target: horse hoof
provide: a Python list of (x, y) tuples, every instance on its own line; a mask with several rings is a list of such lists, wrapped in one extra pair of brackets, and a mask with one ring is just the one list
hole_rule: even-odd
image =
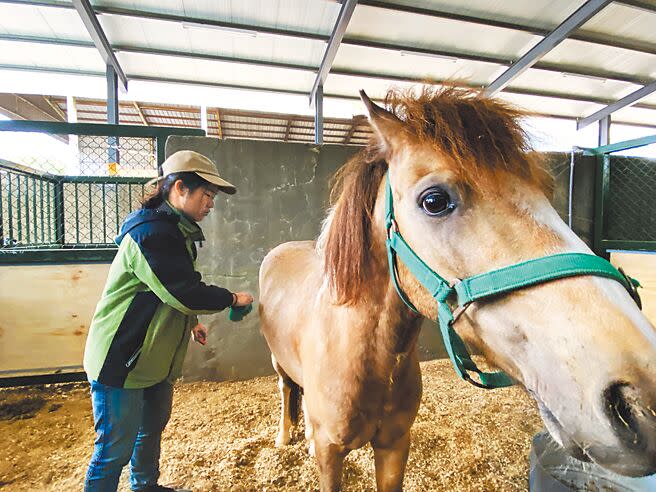
[(308, 450), (308, 452), (311, 457), (316, 457), (315, 445), (313, 441), (311, 441)]
[(279, 448), (287, 445), (290, 443), (291, 439), (289, 436), (279, 435), (278, 435), (275, 441), (275, 447)]

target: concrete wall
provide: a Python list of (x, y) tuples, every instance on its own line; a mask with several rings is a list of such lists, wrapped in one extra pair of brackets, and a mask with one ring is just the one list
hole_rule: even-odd
[[(238, 187), (238, 193), (233, 196), (219, 196), (216, 202), (216, 209), (202, 224), (207, 240), (199, 251), (198, 268), (205, 280), (234, 290), (249, 290), (257, 296), (259, 266), (266, 253), (279, 244), (293, 240), (316, 239), (327, 205), (330, 177), (358, 148), (326, 145), (322, 147), (300, 144), (229, 140), (223, 141), (209, 138), (189, 137), (171, 137), (167, 144), (167, 155), (178, 150), (193, 149), (211, 158), (218, 163), (222, 175)], [(192, 343), (189, 351), (184, 373), (189, 379), (219, 379), (246, 378), (272, 373), (268, 349), (259, 329), (257, 312), (238, 323), (229, 322), (226, 312), (200, 318), (210, 329), (209, 342), (204, 348)], [(428, 330), (423, 330), (420, 345), (423, 357), (443, 356), (444, 352), (434, 325)]]

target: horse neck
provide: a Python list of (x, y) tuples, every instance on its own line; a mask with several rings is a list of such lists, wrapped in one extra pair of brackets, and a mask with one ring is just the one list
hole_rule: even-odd
[(388, 375), (397, 366), (415, 349), (420, 329), (421, 319), (410, 310), (399, 297), (392, 283), (387, 260), (384, 199), (385, 195), (384, 179), (380, 186), (371, 221), (372, 232), (371, 236), (372, 240), (370, 260), (372, 264), (373, 278), (371, 283), (376, 286), (358, 303), (371, 314), (368, 318), (369, 322), (363, 326), (361, 335), (369, 341), (369, 358), (379, 373)]

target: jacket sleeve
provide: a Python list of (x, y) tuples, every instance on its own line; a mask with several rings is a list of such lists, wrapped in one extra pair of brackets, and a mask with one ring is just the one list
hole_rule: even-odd
[(159, 298), (163, 302), (186, 315), (207, 314), (220, 311), (232, 305), (233, 301), (233, 294), (227, 289), (203, 283), (200, 274), (195, 270), (183, 238), (176, 227), (176, 230), (153, 233), (142, 236), (136, 233), (134, 237), (127, 235), (124, 240), (129, 240), (133, 249), (131, 257), (131, 268), (136, 277), (150, 288)]

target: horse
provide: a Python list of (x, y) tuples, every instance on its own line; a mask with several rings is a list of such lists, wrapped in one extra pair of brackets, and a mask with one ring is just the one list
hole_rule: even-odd
[[(388, 262), (389, 215), (385, 206), (387, 185), (394, 208), (395, 226), (421, 261), (450, 282), (544, 256), (562, 253), (594, 254), (565, 224), (548, 201), (554, 184), (522, 128), (523, 111), (469, 89), (448, 87), (440, 89), (389, 90), (384, 109), (361, 93), (375, 135), (368, 145), (337, 171), (331, 194), (331, 206), (317, 241), (288, 242), (274, 248), (264, 258), (260, 271), (260, 315), (262, 332), (271, 351), (273, 367), (279, 376), (281, 415), (276, 446), (288, 445), (302, 405), (306, 438), (318, 463), (321, 491), (339, 491), (344, 458), (350, 451), (370, 443), (373, 448), (377, 489), (384, 492), (401, 490), (410, 447), (410, 430), (419, 408), (422, 391), (417, 346), (421, 318), (438, 319), (438, 308), (434, 298), (402, 261)], [(618, 280), (582, 274), (538, 284), (471, 303), (451, 326), (465, 343), (523, 387), (535, 400), (546, 427), (557, 443), (578, 459), (593, 461), (620, 474), (635, 476), (656, 473), (656, 331)]]

